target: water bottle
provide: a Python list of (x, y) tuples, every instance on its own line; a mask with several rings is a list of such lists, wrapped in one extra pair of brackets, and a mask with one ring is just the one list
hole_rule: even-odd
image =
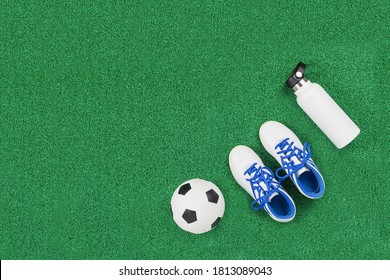
[(300, 62), (295, 68), (286, 83), (291, 89), (292, 87), (297, 97), (297, 102), (299, 105), (305, 112), (334, 144), (337, 148), (341, 149), (354, 140), (361, 131), (351, 119), (329, 95), (319, 84), (310, 82), (304, 75), (304, 73), (306, 66), (304, 63)]

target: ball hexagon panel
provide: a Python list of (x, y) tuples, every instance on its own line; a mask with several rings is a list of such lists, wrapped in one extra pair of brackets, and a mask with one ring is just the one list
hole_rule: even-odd
[(178, 193), (182, 195), (185, 195), (190, 189), (191, 191), (191, 185), (188, 183), (184, 184), (179, 188), (179, 189)]
[(219, 198), (219, 195), (212, 189), (210, 189), (210, 190), (206, 192), (207, 197), (209, 202), (213, 203), (217, 203)]
[(183, 214), (182, 217), (188, 224), (192, 223), (196, 221), (197, 221), (197, 219), (196, 212), (192, 210), (186, 209)]

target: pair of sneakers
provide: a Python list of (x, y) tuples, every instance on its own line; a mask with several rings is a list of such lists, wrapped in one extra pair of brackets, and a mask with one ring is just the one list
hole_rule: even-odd
[(274, 175), (271, 169), (265, 166), (261, 159), (253, 150), (246, 146), (240, 145), (233, 148), (229, 155), (229, 163), (231, 171), (237, 183), (247, 191), (252, 196), (254, 200), (251, 205), (252, 209), (257, 210), (263, 209), (275, 220), (281, 222), (287, 222), (292, 220), (295, 216), (296, 208), (293, 200), (281, 185), (284, 180), (290, 177), (294, 184), (303, 195), (311, 199), (317, 199), (323, 196), (325, 189), (325, 184), (323, 178), (313, 160), (309, 143), (302, 144), (298, 138), (291, 130), (281, 123), (274, 121), (268, 121), (261, 126), (259, 132), (260, 141), (268, 152), (278, 161), (281, 167), (276, 170)]

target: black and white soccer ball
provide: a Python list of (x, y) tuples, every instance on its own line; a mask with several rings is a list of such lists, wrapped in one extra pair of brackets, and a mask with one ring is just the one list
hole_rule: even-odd
[(171, 207), (174, 220), (179, 227), (186, 231), (197, 234), (203, 233), (209, 231), (219, 223), (223, 216), (225, 208), (225, 202), (221, 191), (216, 185), (208, 181), (200, 179), (191, 179), (180, 185), (175, 191), (171, 200)]

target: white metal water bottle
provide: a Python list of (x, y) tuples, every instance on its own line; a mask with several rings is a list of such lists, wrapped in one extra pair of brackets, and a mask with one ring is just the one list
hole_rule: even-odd
[(335, 145), (337, 148), (341, 149), (355, 139), (360, 132), (360, 130), (351, 119), (339, 106), (319, 84), (311, 82), (304, 77), (305, 63), (300, 62), (293, 71), (290, 77), (286, 82), (287, 85), (294, 90), (297, 97), (297, 103)]

